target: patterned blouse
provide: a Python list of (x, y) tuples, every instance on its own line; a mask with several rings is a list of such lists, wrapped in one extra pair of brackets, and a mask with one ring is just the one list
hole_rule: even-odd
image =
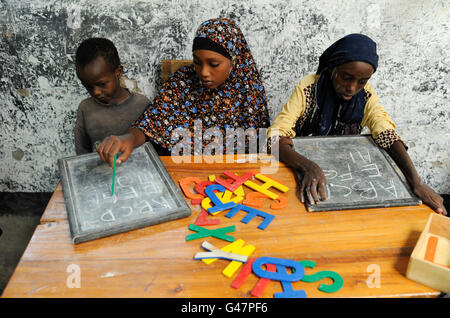
[[(193, 151), (201, 141), (202, 149), (208, 144), (214, 141), (220, 146), (215, 151), (225, 150), (226, 134), (232, 132), (236, 133), (237, 139), (250, 128), (267, 128), (269, 124), (266, 95), (262, 80), (246, 41), (241, 31), (231, 20), (221, 18), (205, 21), (196, 32), (196, 37), (207, 37), (227, 50), (232, 59), (232, 69), (228, 78), (221, 86), (215, 89), (209, 89), (202, 86), (193, 65), (186, 66), (177, 71), (166, 81), (154, 100), (133, 126), (141, 129), (150, 140), (165, 149), (171, 151), (175, 145), (181, 143), (177, 135), (171, 136), (175, 131), (188, 130), (193, 137), (196, 130), (201, 132), (200, 140), (196, 138), (189, 138), (187, 145)], [(229, 146), (236, 148), (234, 140)]]

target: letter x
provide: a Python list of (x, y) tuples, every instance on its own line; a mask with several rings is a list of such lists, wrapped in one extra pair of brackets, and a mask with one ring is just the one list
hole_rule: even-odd
[(212, 230), (208, 229), (192, 224), (189, 225), (189, 230), (191, 230), (197, 232), (197, 233), (187, 235), (186, 237), (186, 241), (194, 240), (196, 239), (209, 237), (210, 236), (230, 242), (234, 242), (234, 237), (230, 236), (224, 233), (233, 232), (234, 232), (235, 229), (235, 225), (216, 229)]

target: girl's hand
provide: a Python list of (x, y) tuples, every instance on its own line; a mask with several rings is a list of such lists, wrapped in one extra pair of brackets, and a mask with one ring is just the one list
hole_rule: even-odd
[(436, 212), (440, 214), (447, 215), (447, 212), (443, 204), (443, 198), (428, 186), (424, 183), (420, 183), (420, 184), (413, 186), (413, 190), (416, 195), (426, 204), (432, 209)]
[(310, 204), (315, 204), (326, 200), (325, 189), (326, 183), (326, 179), (324, 174), (321, 168), (317, 164), (307, 159), (303, 161), (301, 171), (304, 177), (300, 181), (300, 196), (301, 202), (305, 203), (305, 194)]
[(414, 193), (426, 204), (432, 209), (438, 213), (445, 215), (447, 215), (447, 212), (443, 204), (443, 198), (432, 190), (432, 189), (422, 182), (417, 172), (411, 159), (408, 154), (404, 145), (400, 140), (394, 142), (391, 147), (386, 150), (402, 171), (412, 188)]
[(325, 190), (326, 182), (325, 176), (321, 168), (317, 164), (296, 152), (293, 148), (291, 139), (287, 137), (281, 137), (278, 142), (279, 156), (279, 160), (283, 162), (291, 168), (301, 173), (303, 177), (299, 181), (300, 199), (303, 204), (305, 201), (305, 195), (310, 204), (315, 204), (326, 200)]

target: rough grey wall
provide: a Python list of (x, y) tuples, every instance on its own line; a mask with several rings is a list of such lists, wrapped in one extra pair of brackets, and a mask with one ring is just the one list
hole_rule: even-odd
[(193, 34), (200, 23), (207, 19), (220, 16), (233, 18), (244, 32), (264, 79), (272, 121), (289, 96), (301, 77), (315, 71), (320, 53), (333, 42), (348, 33), (361, 32), (370, 36), (379, 44), (380, 66), (371, 81), (381, 98), (382, 103), (397, 123), (398, 130), (410, 147), (409, 152), (419, 172), (427, 183), (440, 193), (450, 193), (449, 168), (449, 114), (448, 92), (450, 56), (449, 51), (449, 6), (446, 0), (372, 0), (368, 1), (330, 0), (303, 1), (299, 0), (206, 1), (190, 0), (104, 0), (100, 2), (92, 0), (0, 0), (0, 29), (1, 35), (0, 58), (0, 191), (53, 191), (58, 181), (56, 159), (74, 154), (73, 131), (76, 109), (79, 103), (87, 94), (76, 78), (73, 62), (76, 47), (83, 39), (93, 36), (109, 37), (116, 44), (125, 67), (124, 85), (153, 98), (160, 84), (160, 59), (190, 59)]

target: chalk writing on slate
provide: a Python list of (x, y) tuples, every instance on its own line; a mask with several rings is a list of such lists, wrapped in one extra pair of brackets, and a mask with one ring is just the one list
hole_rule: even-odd
[[(325, 193), (327, 200), (313, 205), (306, 201), (307, 211), (323, 211), (380, 207), (420, 205), (422, 201), (413, 194), (402, 173), (395, 163), (389, 156), (385, 150), (376, 145), (371, 135), (354, 135), (350, 136), (335, 136), (299, 137), (293, 139), (294, 147), (297, 152), (319, 165), (324, 172), (327, 182)], [(301, 172), (296, 171), (298, 182), (303, 178)]]
[(189, 216), (192, 212), (182, 196), (178, 188), (173, 181), (150, 143), (147, 143), (135, 149), (127, 161), (117, 166), (116, 170), (114, 195), (111, 195), (112, 177), (112, 171), (109, 165), (101, 161), (97, 153), (75, 156), (59, 159), (58, 162), (64, 197), (67, 209), (72, 239), (74, 244), (171, 220)]

